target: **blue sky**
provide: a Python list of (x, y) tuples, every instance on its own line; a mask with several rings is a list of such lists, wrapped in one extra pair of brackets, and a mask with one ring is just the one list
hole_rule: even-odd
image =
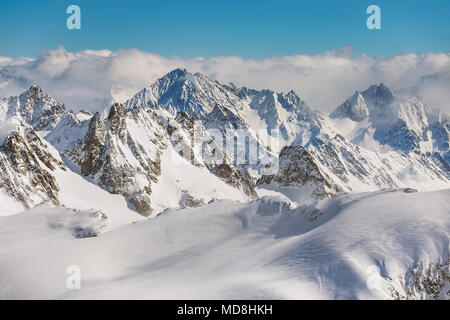
[[(367, 54), (372, 56), (383, 57), (412, 52), (450, 52), (450, 0), (391, 0), (387, 1), (343, 0), (270, 1), (204, 0), (165, 1), (155, 0), (46, 0), (40, 1), (28, 0), (1, 0), (0, 5), (0, 56), (25, 56), (36, 57), (46, 49), (53, 49), (61, 45), (70, 51), (89, 49), (107, 49), (136, 48), (166, 56), (192, 57), (196, 56), (233, 55), (256, 58), (303, 53), (315, 54), (349, 45), (354, 46), (355, 54)], [(66, 7), (71, 4), (80, 5), (82, 13), (82, 30), (68, 30), (66, 26)], [(366, 9), (371, 3), (381, 6), (382, 20), (382, 30), (367, 30), (366, 25)]]

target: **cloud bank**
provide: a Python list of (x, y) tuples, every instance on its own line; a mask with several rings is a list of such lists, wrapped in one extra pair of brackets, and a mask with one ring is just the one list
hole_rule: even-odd
[[(356, 90), (363, 90), (372, 84), (382, 82), (394, 90), (406, 88), (419, 88), (420, 84), (426, 82), (429, 88), (429, 81), (423, 81), (424, 77), (436, 74), (450, 74), (450, 53), (407, 54), (386, 58), (375, 58), (364, 55), (354, 57), (352, 47), (347, 47), (315, 55), (302, 54), (261, 59), (252, 59), (235, 56), (216, 56), (208, 58), (194, 58), (164, 57), (156, 54), (133, 49), (113, 51), (106, 50), (98, 51), (87, 50), (78, 52), (69, 52), (61, 47), (55, 50), (48, 50), (36, 59), (0, 57), (0, 96), (8, 96), (20, 93), (32, 84), (38, 84), (48, 93), (74, 110), (87, 109), (93, 111), (102, 110), (114, 101), (123, 102), (165, 74), (178, 67), (185, 68), (192, 72), (200, 72), (223, 83), (232, 82), (239, 86), (244, 86), (257, 89), (269, 89), (286, 92), (292, 89), (313, 108), (328, 112), (341, 103)], [(447, 86), (438, 81), (431, 91), (426, 90), (432, 104), (450, 112), (450, 94)], [(448, 79), (448, 75), (435, 79)]]

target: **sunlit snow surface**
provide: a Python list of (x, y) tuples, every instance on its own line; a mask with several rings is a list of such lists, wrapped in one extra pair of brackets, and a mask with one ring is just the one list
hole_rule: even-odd
[[(81, 239), (74, 236), (72, 228), (82, 222), (85, 228), (90, 219), (85, 212), (75, 212), (69, 209), (40, 206), (24, 213), (0, 218), (0, 298), (13, 299), (21, 298), (94, 299), (100, 298), (153, 299), (171, 298), (180, 299), (274, 298), (287, 299), (380, 299), (393, 298), (393, 289), (401, 293), (405, 286), (400, 278), (417, 263), (430, 264), (447, 262), (449, 257), (450, 213), (450, 189), (431, 192), (406, 193), (401, 190), (387, 190), (373, 193), (343, 194), (322, 201), (299, 206), (274, 192), (253, 202), (216, 201), (200, 208), (164, 211), (159, 217), (100, 231), (99, 236)], [(69, 290), (66, 286), (69, 265), (78, 265), (81, 269), (81, 290)], [(447, 299), (448, 284), (440, 294), (440, 298)], [(98, 219), (92, 219), (92, 225), (98, 227)]]

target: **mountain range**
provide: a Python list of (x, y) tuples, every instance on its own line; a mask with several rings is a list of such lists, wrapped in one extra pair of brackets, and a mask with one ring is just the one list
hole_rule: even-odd
[[(409, 91), (395, 93), (382, 83), (354, 93), (344, 101), (337, 101), (335, 110), (328, 114), (315, 110), (294, 92), (280, 93), (219, 83), (202, 74), (176, 68), (123, 103), (114, 103), (102, 112), (73, 111), (35, 84), (18, 96), (0, 98), (0, 298), (13, 299), (71, 298), (296, 299), (450, 299), (449, 253), (450, 122), (446, 113), (423, 102)], [(82, 273), (81, 290), (68, 290), (65, 272), (69, 266), (79, 267)], [(5, 73), (0, 75), (8, 81), (15, 81)]]
[(329, 114), (313, 110), (295, 92), (279, 93), (269, 90), (255, 90), (217, 82), (200, 73), (193, 74), (184, 69), (177, 69), (164, 76), (123, 104), (116, 103), (102, 113), (74, 112), (48, 95), (39, 86), (34, 86), (20, 95), (0, 100), (1, 139), (0, 164), (2, 177), (1, 196), (16, 205), (3, 209), (5, 214), (31, 207), (42, 202), (60, 203), (61, 186), (55, 170), (69, 171), (82, 177), (84, 182), (95, 185), (111, 194), (123, 196), (129, 209), (145, 216), (156, 215), (167, 209), (201, 205), (219, 199), (246, 201), (258, 198), (258, 190), (274, 190), (284, 187), (302, 188), (316, 200), (342, 192), (374, 191), (385, 188), (412, 188), (420, 190), (447, 188), (450, 184), (450, 120), (447, 114), (424, 104), (418, 98), (396, 95), (383, 84), (373, 85), (363, 92), (357, 91)]

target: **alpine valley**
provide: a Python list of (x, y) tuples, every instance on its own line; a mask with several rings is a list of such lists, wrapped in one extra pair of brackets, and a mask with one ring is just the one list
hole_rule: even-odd
[[(280, 93), (219, 83), (202, 74), (176, 68), (123, 103), (114, 103), (101, 113), (74, 112), (36, 85), (18, 96), (0, 98), (0, 299), (138, 298), (227, 299), (450, 299), (449, 247), (450, 221), (450, 119), (446, 113), (422, 102), (412, 89), (394, 92), (382, 83), (354, 93), (344, 101), (337, 101), (335, 110), (329, 114), (314, 110), (294, 92)], [(66, 268), (72, 265), (79, 266), (82, 274), (80, 290), (68, 290)]]

